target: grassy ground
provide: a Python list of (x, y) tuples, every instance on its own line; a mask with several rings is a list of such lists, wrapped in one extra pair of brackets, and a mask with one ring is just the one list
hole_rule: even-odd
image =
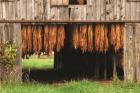
[(53, 64), (54, 66), (53, 59), (51, 58), (47, 58), (49, 59), (24, 59), (22, 62), (22, 68), (25, 69), (49, 69), (54, 67)]
[[(20, 84), (12, 85), (8, 84), (0, 86), (0, 93), (140, 93), (140, 84), (134, 84), (121, 82), (111, 83), (99, 82), (95, 82), (88, 80), (81, 80), (79, 81), (74, 81), (63, 83), (47, 84), (43, 84), (35, 82), (36, 83), (31, 82)], [(27, 60), (23, 60), (23, 68), (26, 69), (40, 69), (53, 68), (53, 59), (38, 59), (40, 60), (34, 59), (31, 59)]]
[(99, 83), (86, 80), (81, 80), (83, 81), (73, 81), (68, 83), (60, 84), (52, 84), (52, 85), (35, 83), (25, 84), (11, 85), (5, 85), (1, 87), (0, 88), (0, 93), (140, 93), (140, 85), (136, 84), (132, 84), (118, 83)]

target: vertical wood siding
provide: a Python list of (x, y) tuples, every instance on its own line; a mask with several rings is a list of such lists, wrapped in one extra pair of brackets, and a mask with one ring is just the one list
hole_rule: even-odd
[[(9, 19), (23, 20), (21, 19), (28, 20), (99, 20), (107, 21), (112, 20), (140, 20), (140, 2), (129, 2), (126, 0), (87, 0), (87, 4), (85, 5), (68, 5), (68, 0), (15, 0), (15, 2), (0, 2), (0, 20), (5, 19)], [(139, 46), (140, 46), (139, 36), (140, 32), (139, 30), (140, 28), (138, 24), (134, 27), (130, 24), (126, 24), (126, 29), (124, 37), (125, 39), (124, 50), (125, 68), (125, 72), (126, 80), (130, 80), (133, 81), (135, 77), (137, 81), (140, 81), (140, 50)], [(12, 40), (19, 46), (21, 45), (21, 38), (20, 34), (21, 26), (20, 24), (11, 24), (5, 23), (7, 24), (0, 24), (0, 42), (5, 42), (8, 40)], [(19, 78), (15, 78), (18, 79), (21, 77), (21, 64), (20, 66), (21, 58), (21, 48), (19, 47), (18, 49), (17, 66), (15, 72), (15, 76), (19, 75)], [(138, 74), (134, 75), (134, 70)], [(62, 5), (60, 6), (52, 6), (54, 5)]]
[[(0, 15), (1, 13), (0, 19), (15, 19), (15, 18), (19, 20), (21, 19), (30, 20), (34, 20), (39, 17), (39, 19), (43, 20), (46, 19), (50, 19), (57, 20), (61, 19), (61, 16), (67, 16), (67, 20), (74, 20), (78, 18), (73, 18), (72, 14), (73, 15), (77, 14), (76, 15), (75, 17), (79, 17), (78, 20), (84, 19), (84, 20), (88, 19), (87, 20), (91, 19), (94, 20), (138, 20), (140, 19), (138, 16), (140, 13), (140, 2), (129, 2), (126, 0), (87, 0), (87, 4), (85, 5), (68, 5), (68, 0), (18, 0), (14, 2), (1, 2), (0, 5)], [(62, 12), (64, 13), (66, 14), (62, 14)], [(56, 6), (53, 5), (58, 5)]]

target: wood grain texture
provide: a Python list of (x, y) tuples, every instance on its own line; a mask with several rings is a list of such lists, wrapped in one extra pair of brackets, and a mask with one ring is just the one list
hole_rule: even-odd
[[(33, 20), (37, 19), (44, 20), (91, 20), (100, 21), (125, 20), (140, 20), (140, 2), (128, 2), (128, 0), (87, 0), (87, 5), (68, 5), (70, 1), (66, 0), (20, 0), (15, 2), (0, 2), (0, 20), (4, 19), (15, 20), (13, 19), (22, 20), (20, 19), (29, 20)], [(136, 26), (130, 24), (126, 24), (125, 30), (124, 41), (125, 39), (124, 50), (124, 54), (125, 64), (124, 68), (125, 74), (125, 79), (128, 81), (132, 81), (136, 80), (140, 82), (140, 67), (139, 69), (140, 63), (140, 53), (139, 55), (140, 49), (139, 45), (140, 46), (139, 38), (140, 32), (139, 30), (140, 28), (138, 23)], [(0, 24), (0, 42), (5, 42), (8, 40), (12, 40), (18, 45), (16, 46), (20, 46), (21, 40), (20, 42), (21, 37), (20, 35), (21, 25), (19, 24), (10, 24), (6, 23), (4, 24)], [(17, 64), (18, 64), (16, 68), (17, 69), (15, 73), (21, 75), (21, 64), (20, 66), (21, 60), (21, 49), (19, 48), (17, 60)], [(54, 5), (61, 5), (59, 6), (52, 6)], [(65, 6), (60, 6), (62, 5), (67, 5)]]
[[(58, 10), (63, 7), (63, 8), (67, 8), (71, 7), (73, 6), (72, 11), (70, 14), (71, 15), (75, 15), (75, 12), (82, 12), (82, 16), (81, 14), (78, 14), (79, 16), (81, 15), (81, 18), (84, 14), (84, 18), (98, 20), (140, 20), (140, 18), (136, 15), (139, 15), (140, 13), (140, 2), (129, 2), (126, 0), (87, 0), (87, 5), (68, 5), (69, 4), (69, 0), (18, 0), (20, 1), (12, 2), (6, 2), (0, 3), (1, 8), (0, 13), (2, 14), (2, 18), (5, 19), (15, 19), (15, 18), (19, 20), (22, 19), (34, 19), (38, 17), (42, 20), (47, 19), (49, 19), (48, 20), (53, 18), (52, 11), (54, 11), (54, 7), (59, 9), (55, 9), (55, 11)], [(76, 18), (70, 18), (73, 16), (70, 16), (69, 19), (78, 19)], [(70, 12), (70, 10), (68, 8), (67, 11), (65, 12)], [(11, 13), (14, 14), (13, 17), (11, 17)], [(77, 8), (79, 9), (74, 9), (74, 7)], [(54, 6), (52, 5), (58, 5), (56, 6), (52, 7)], [(57, 13), (56, 11), (56, 14), (58, 17)], [(86, 9), (85, 9), (84, 7), (86, 7)], [(77, 17), (77, 16), (78, 15), (74, 16)], [(84, 11), (86, 10), (86, 12)], [(64, 5), (66, 6), (63, 6)]]

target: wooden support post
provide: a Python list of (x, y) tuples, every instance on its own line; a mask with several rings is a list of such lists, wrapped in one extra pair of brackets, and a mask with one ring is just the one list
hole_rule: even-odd
[(108, 79), (107, 78), (107, 61), (106, 54), (104, 54), (104, 80)]
[(57, 51), (55, 51), (54, 56), (54, 68), (57, 70), (62, 68), (62, 57), (61, 59), (62, 55), (60, 50), (59, 54)]
[(97, 55), (96, 57), (95, 70), (95, 79), (99, 79), (100, 71), (99, 72), (100, 68), (100, 63), (99, 65), (100, 61), (99, 63), (99, 57), (98, 56), (100, 55)]
[(116, 59), (116, 55), (114, 53), (112, 59), (113, 57), (113, 80), (115, 80), (117, 76), (116, 65), (117, 64), (116, 61), (117, 63)]

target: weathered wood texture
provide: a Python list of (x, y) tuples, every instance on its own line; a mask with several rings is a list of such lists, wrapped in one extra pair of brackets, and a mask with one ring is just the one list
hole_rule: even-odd
[(125, 60), (124, 64), (125, 76), (125, 80), (128, 81), (132, 81), (130, 82), (136, 81), (140, 82), (140, 46), (139, 48), (140, 44), (140, 40), (139, 42), (140, 38), (139, 36), (140, 34), (140, 24), (126, 24), (125, 33), (124, 37), (125, 37), (124, 52), (124, 60)]
[[(44, 20), (48, 19), (57, 20), (62, 20), (61, 16), (66, 16), (66, 19), (62, 19), (64, 20), (91, 20), (89, 19), (96, 20), (136, 20), (140, 19), (140, 18), (138, 15), (140, 12), (140, 2), (128, 2), (128, 0), (87, 0), (87, 4), (83, 5), (69, 5), (69, 0), (16, 0), (13, 2), (0, 2), (0, 15), (1, 13), (0, 19), (16, 19), (20, 20), (21, 19), (30, 20), (39, 19)], [(56, 5), (58, 6), (53, 6)], [(12, 12), (12, 16), (11, 14)], [(78, 16), (78, 19), (77, 18)]]
[[(20, 34), (21, 36), (20, 32), (21, 26), (20, 24), (13, 24), (3, 23), (5, 24), (0, 24), (0, 42), (3, 42), (4, 43), (8, 41), (13, 41), (16, 45), (18, 48), (18, 50), (16, 60), (16, 64), (13, 69), (13, 70), (10, 75), (10, 81), (15, 82), (13, 81), (17, 82), (15, 81), (21, 81), (21, 73), (22, 75), (21, 67), (21, 63), (20, 65), (21, 59), (21, 38)], [(18, 15), (18, 10), (15, 10), (18, 8), (15, 8), (19, 5), (17, 3), (9, 2), (7, 3), (0, 3), (0, 19), (10, 19), (8, 20), (12, 19), (15, 20), (13, 19), (17, 19)], [(1, 80), (4, 75), (4, 72), (2, 68), (2, 66), (0, 66), (0, 78)]]
[[(140, 2), (128, 2), (128, 0), (87, 0), (87, 4), (85, 5), (68, 5), (68, 0), (16, 0), (13, 2), (0, 2), (0, 20), (3, 19), (8, 19), (15, 20), (13, 19), (22, 20), (20, 19), (29, 20), (95, 20), (99, 21), (120, 20), (140, 20)], [(133, 26), (129, 25), (126, 25), (126, 30), (124, 38), (125, 40), (124, 49), (125, 68), (125, 72), (126, 80), (130, 80), (132, 81), (136, 78), (137, 81), (140, 81), (140, 69), (139, 64), (140, 66), (139, 51), (139, 35), (140, 31), (139, 30), (139, 26), (136, 26), (135, 30), (134, 32)], [(0, 24), (0, 42), (5, 42), (8, 40), (12, 40), (18, 45), (16, 46), (20, 46), (21, 42), (20, 29), (21, 29), (20, 24)], [(21, 58), (21, 48), (17, 49), (19, 50), (17, 60), (17, 66), (15, 72), (15, 76), (19, 75), (20, 78), (21, 74), (21, 64), (20, 66)], [(134, 70), (137, 74), (133, 73)], [(135, 62), (138, 65), (134, 65)], [(57, 5), (58, 6), (53, 6), (53, 5)]]

